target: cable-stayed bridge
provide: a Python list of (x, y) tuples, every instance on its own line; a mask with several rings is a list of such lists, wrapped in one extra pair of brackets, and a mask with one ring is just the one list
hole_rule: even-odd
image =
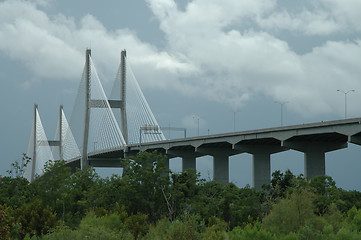
[[(140, 137), (143, 143), (165, 140), (163, 133), (159, 130), (154, 128), (159, 126), (147, 102), (129, 65), (126, 60), (126, 51), (121, 51), (121, 62), (114, 83), (110, 98), (107, 97), (100, 80), (93, 61), (91, 57), (91, 50), (87, 48), (86, 53), (85, 64), (71, 118), (69, 123), (66, 118), (62, 107), (60, 107), (59, 120), (54, 140), (49, 141), (45, 133), (39, 114), (37, 105), (34, 106), (34, 117), (27, 155), (32, 158), (31, 164), (26, 168), (25, 175), (28, 179), (32, 181), (36, 175), (42, 174), (42, 170), (45, 163), (49, 160), (60, 159), (74, 162), (74, 160), (79, 162), (79, 167), (82, 168), (89, 164), (88, 154), (92, 152), (105, 151), (109, 151), (120, 148), (125, 148), (129, 144), (138, 144)], [(147, 127), (153, 126), (154, 134)]]
[(83, 168), (88, 165), (96, 167), (122, 167), (121, 160), (140, 151), (156, 151), (166, 154), (168, 158), (182, 157), (183, 169), (196, 168), (196, 158), (208, 155), (213, 157), (213, 179), (223, 183), (229, 182), (229, 157), (236, 154), (249, 153), (253, 155), (253, 186), (258, 189), (264, 184), (270, 182), (270, 158), (271, 154), (293, 149), (304, 153), (305, 176), (309, 178), (325, 174), (325, 153), (347, 147), (348, 142), (361, 145), (361, 118), (318, 123), (222, 134), (170, 140), (166, 140), (152, 112), (126, 59), (126, 52), (122, 50), (119, 68), (110, 97), (106, 96), (91, 56), (91, 50), (87, 48), (84, 68), (70, 122), (66, 119), (62, 106), (60, 107), (58, 124), (54, 140), (48, 140), (41, 122), (37, 104), (34, 108), (34, 117), (27, 155), (32, 158), (25, 170), (24, 176), (32, 181), (36, 175), (42, 175), (45, 162), (58, 159), (65, 160), (69, 166)]

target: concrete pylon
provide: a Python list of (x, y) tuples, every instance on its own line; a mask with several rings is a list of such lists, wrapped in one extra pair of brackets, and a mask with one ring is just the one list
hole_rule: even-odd
[(120, 97), (120, 101), (122, 102), (120, 110), (121, 112), (121, 129), (123, 137), (127, 145), (128, 143), (128, 134), (127, 121), (126, 102), (126, 50), (122, 50), (121, 53), (121, 80)]
[(213, 154), (213, 180), (218, 182), (222, 184), (228, 184), (229, 182), (229, 154), (226, 152), (221, 152), (220, 150), (220, 152)]
[(227, 144), (230, 146), (226, 147), (213, 148), (209, 147), (200, 147), (196, 148), (196, 152), (198, 152), (204, 155), (209, 155), (213, 156), (213, 180), (218, 182), (222, 184), (228, 184), (229, 182), (229, 156), (235, 155), (240, 153), (237, 149), (233, 149), (231, 144)]
[(347, 146), (347, 142), (316, 142), (308, 141), (310, 142), (302, 141), (295, 141), (287, 140), (282, 142), (282, 145), (290, 148), (304, 153), (304, 174), (307, 179), (310, 179), (316, 176), (325, 175), (325, 153), (328, 152), (348, 147)]
[(194, 146), (192, 149), (188, 149), (176, 150), (168, 149), (166, 152), (166, 154), (172, 157), (181, 157), (182, 159), (182, 171), (184, 171), (187, 169), (191, 168), (196, 169), (196, 158), (199, 157), (203, 156), (203, 154), (201, 154), (195, 151), (195, 150)]
[[(40, 118), (38, 119), (38, 105), (34, 103), (34, 115), (32, 131), (34, 131), (31, 133), (33, 137), (32, 142), (33, 147), (31, 155), (31, 168), (30, 179), (27, 179), (31, 182), (34, 180), (36, 172), (36, 165), (38, 160), (37, 157), (37, 151), (38, 147), (42, 146), (44, 147), (48, 146), (49, 147), (58, 147), (59, 149), (59, 156), (61, 161), (63, 159), (62, 142), (62, 112), (63, 108), (62, 104), (60, 107), (59, 122), (58, 131), (59, 129), (59, 140), (38, 139), (38, 134), (37, 134), (39, 130), (38, 127), (38, 121), (40, 122)], [(54, 160), (52, 159), (46, 159), (49, 160)]]
[(91, 49), (86, 49), (85, 71), (85, 79), (86, 83), (85, 90), (86, 91), (85, 98), (85, 110), (83, 138), (83, 146), (81, 160), (81, 168), (83, 171), (85, 167), (89, 165), (88, 156), (87, 151), (88, 153), (88, 144), (89, 130), (90, 112), (91, 88), (91, 70), (90, 63)]
[(37, 140), (37, 117), (38, 105), (36, 104), (34, 104), (34, 111), (33, 128), (33, 151), (32, 162), (31, 171), (30, 182), (32, 182), (33, 181), (35, 176), (36, 160)]
[(253, 153), (253, 178), (252, 182), (253, 186), (256, 190), (260, 190), (264, 184), (268, 184), (270, 183), (271, 175), (271, 169), (270, 156), (271, 154), (267, 152), (259, 153)]
[(238, 145), (235, 145), (235, 148), (243, 152), (249, 153), (253, 155), (253, 180), (252, 182), (253, 186), (256, 190), (260, 190), (264, 184), (269, 184), (271, 179), (271, 162), (270, 164), (271, 154), (272, 154), (288, 150), (288, 149), (279, 145), (275, 144), (242, 144)]

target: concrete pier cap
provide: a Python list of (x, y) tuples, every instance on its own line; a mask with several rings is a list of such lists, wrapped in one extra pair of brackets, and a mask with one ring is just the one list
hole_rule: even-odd
[(274, 138), (266, 138), (262, 139), (245, 140), (240, 142), (234, 145), (234, 148), (240, 151), (249, 153), (253, 155), (253, 176), (252, 185), (255, 189), (260, 190), (264, 184), (269, 184), (271, 179), (271, 154), (282, 152), (288, 150), (288, 148), (281, 146), (281, 141)]
[(337, 150), (347, 148), (348, 144), (348, 136), (338, 133), (325, 133), (321, 134), (313, 134), (294, 136), (289, 139), (282, 142), (282, 146), (287, 147), (294, 150), (299, 151), (304, 153), (304, 174), (306, 178), (310, 179), (316, 176), (322, 175), (326, 175), (325, 158), (325, 153), (328, 152)]

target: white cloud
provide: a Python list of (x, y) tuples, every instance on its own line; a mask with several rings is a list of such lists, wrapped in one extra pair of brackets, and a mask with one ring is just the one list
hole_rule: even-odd
[(359, 11), (361, 7), (361, 2), (357, 0), (347, 0), (343, 1), (337, 0), (323, 0), (318, 2), (312, 1), (304, 1), (304, 7), (298, 11), (293, 11), (293, 9), (278, 6), (280, 10), (275, 7), (272, 11), (266, 13), (258, 17), (254, 20), (262, 29), (273, 30), (285, 30), (293, 32), (297, 32), (308, 35), (323, 36), (334, 34), (339, 34), (350, 33), (361, 30), (360, 22), (361, 20), (361, 15)]
[(162, 50), (146, 42), (141, 41), (131, 29), (122, 29), (110, 31), (92, 15), (85, 16), (79, 21), (64, 15), (49, 16), (35, 5), (27, 1), (9, 0), (0, 4), (0, 50), (16, 60), (23, 62), (37, 79), (79, 79), (84, 62), (84, 48), (91, 46), (93, 50), (92, 55), (102, 80), (113, 79), (119, 62), (120, 51), (126, 47), (134, 72), (144, 87), (174, 89), (186, 95), (198, 96), (223, 103), (231, 108), (237, 109), (255, 94), (263, 94), (276, 100), (289, 101), (288, 106), (298, 113), (319, 114), (334, 112), (340, 101), (337, 97), (336, 89), (340, 88), (361, 89), (360, 79), (361, 71), (357, 64), (361, 61), (361, 45), (359, 40), (323, 43), (304, 56), (297, 54), (290, 49), (287, 42), (278, 39), (272, 31), (282, 29), (300, 34), (325, 36), (344, 31), (359, 31), (360, 15), (352, 4), (359, 5), (357, 0), (338, 1), (334, 0), (322, 0), (316, 8), (305, 8), (299, 13), (280, 9), (276, 0), (231, 0), (227, 1), (205, 0), (194, 0), (187, 5), (184, 11), (180, 10), (174, 0), (147, 0), (149, 6), (158, 20), (167, 42)]
[[(99, 72), (102, 77), (106, 77), (104, 81), (114, 78), (119, 62), (121, 50), (125, 48), (130, 52), (130, 59), (135, 59), (134, 63), (146, 66), (145, 71), (151, 71), (155, 74), (165, 71), (172, 73), (177, 73), (186, 69), (194, 70), (194, 67), (171, 56), (170, 53), (159, 51), (149, 44), (143, 42), (138, 39), (135, 33), (128, 29), (122, 29), (115, 31), (108, 31), (103, 24), (91, 15), (86, 15), (78, 23), (73, 17), (67, 17), (63, 15), (49, 16), (44, 12), (37, 8), (39, 3), (32, 3), (28, 1), (16, 0), (11, 0), (0, 3), (0, 51), (5, 53), (14, 60), (20, 61), (28, 67), (30, 71), (34, 74), (34, 78), (44, 79), (69, 79), (79, 81), (84, 63), (84, 52), (87, 47), (93, 48), (92, 54)], [(150, 75), (144, 71), (142, 75)]]
[(361, 9), (361, 1), (357, 0), (322, 0), (323, 6), (329, 10), (327, 11), (330, 11), (332, 15), (338, 22), (342, 23), (345, 28), (350, 31), (360, 31), (361, 29), (360, 23), (361, 21), (361, 15), (359, 10)]
[(285, 10), (281, 12), (276, 12), (265, 18), (261, 18), (257, 19), (257, 23), (264, 29), (275, 30), (287, 30), (293, 32), (300, 32), (307, 35), (320, 35), (320, 36), (332, 34), (336, 32), (343, 31), (345, 30), (343, 25), (335, 20), (328, 12), (324, 11), (316, 11), (312, 12), (308, 10), (298, 13), (291, 13)]
[(80, 56), (79, 52), (54, 33), (64, 26), (54, 24), (43, 12), (36, 9), (36, 6), (25, 1), (6, 1), (0, 4), (0, 50), (6, 53), (13, 59), (23, 62), (37, 77), (44, 78), (63, 78), (67, 79), (75, 75), (75, 71), (74, 66), (81, 66)]
[(295, 14), (285, 10), (277, 12), (275, 1), (225, 1), (221, 3), (214, 1), (193, 0), (184, 11), (180, 11), (172, 0), (149, 0), (151, 8), (160, 21), (160, 26), (167, 36), (169, 52), (182, 52), (198, 70), (192, 82), (187, 79), (178, 79), (188, 92), (237, 107), (254, 94), (264, 94), (274, 99), (290, 101), (290, 108), (299, 113), (304, 113), (309, 115), (330, 113), (336, 111), (336, 90), (342, 86), (346, 88), (361, 88), (361, 84), (357, 77), (361, 72), (354, 64), (361, 61), (361, 47), (359, 42), (330, 42), (320, 46), (306, 55), (298, 55), (289, 48), (286, 42), (265, 31), (259, 31), (248, 28), (241, 30), (242, 23), (248, 21), (258, 22), (264, 29), (276, 28), (299, 32), (309, 35), (323, 35), (332, 34), (343, 29), (345, 22), (339, 19), (346, 16), (339, 11), (333, 12), (327, 7), (318, 10), (310, 9)]

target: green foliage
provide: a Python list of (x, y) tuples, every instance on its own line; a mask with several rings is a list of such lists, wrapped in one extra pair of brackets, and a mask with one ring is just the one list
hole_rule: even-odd
[(322, 215), (327, 213), (332, 202), (334, 202), (337, 197), (338, 190), (335, 183), (331, 177), (327, 176), (319, 176), (312, 178), (310, 182), (310, 187), (314, 189), (315, 193), (315, 202), (314, 200), (315, 208), (315, 213), (319, 215)]
[(171, 222), (164, 218), (159, 221), (156, 226), (150, 228), (148, 234), (143, 238), (147, 240), (153, 239), (166, 240), (164, 239), (182, 240), (195, 239), (199, 239), (199, 235), (198, 228), (199, 224), (196, 217), (191, 215), (184, 215), (183, 217), (175, 220), (176, 221)]
[(7, 206), (12, 206), (13, 208), (17, 208), (30, 201), (30, 200), (33, 196), (33, 194), (29, 185), (29, 182), (24, 178), (19, 178), (3, 177), (0, 182), (0, 205)]
[(356, 209), (356, 207), (353, 207), (348, 211), (346, 221), (348, 224), (348, 226), (351, 230), (360, 232), (361, 230), (361, 209)]
[(127, 227), (132, 234), (135, 238), (136, 239), (138, 239), (138, 237), (145, 235), (145, 234), (148, 230), (149, 227), (147, 221), (148, 217), (149, 216), (141, 213), (136, 213), (138, 214), (132, 215), (130, 216), (125, 219), (125, 223)]
[(340, 189), (338, 189), (338, 198), (336, 202), (338, 209), (343, 213), (345, 213), (355, 206), (358, 210), (359, 209), (361, 208), (361, 192), (355, 191), (347, 191)]
[(269, 231), (276, 234), (287, 234), (291, 232), (297, 232), (300, 227), (305, 226), (306, 223), (315, 219), (315, 216), (313, 212), (313, 201), (314, 197), (311, 192), (303, 189), (299, 189), (291, 194), (289, 198), (280, 199), (278, 203), (274, 204), (272, 209), (270, 213), (264, 220), (264, 228)]
[(283, 173), (282, 172), (278, 170), (272, 173), (272, 177), (270, 185), (267, 186), (263, 186), (264, 189), (268, 191), (271, 198), (275, 199), (279, 197), (285, 197), (286, 195), (286, 190), (290, 187), (296, 186), (295, 185), (295, 177), (290, 170), (286, 170), (286, 171), (287, 172)]
[(196, 171), (195, 169), (188, 169), (184, 171), (185, 172), (170, 175), (172, 179), (171, 186), (167, 189), (165, 191), (164, 187), (162, 190), (164, 197), (167, 203), (169, 219), (172, 221), (181, 215), (186, 211), (190, 211), (194, 208), (193, 204), (197, 198), (200, 190), (199, 184), (203, 184), (203, 180), (199, 179), (200, 175)]
[[(248, 187), (240, 188), (233, 184), (224, 185), (213, 181), (205, 182), (193, 168), (180, 173), (171, 173), (165, 167), (165, 157), (156, 153), (143, 152), (126, 160), (127, 167), (123, 177), (116, 175), (103, 179), (98, 176), (93, 168), (89, 167), (72, 173), (63, 161), (47, 162), (43, 175), (31, 183), (20, 176), (23, 163), (13, 164), (12, 177), (0, 178), (0, 239), (176, 239), (282, 239), (286, 240), (307, 239), (361, 239), (361, 193), (354, 191), (346, 191), (337, 188), (332, 178), (325, 176), (316, 177), (307, 182), (302, 176), (295, 177), (289, 170), (284, 173), (277, 171), (272, 174), (273, 178), (270, 185), (264, 187), (262, 192)], [(23, 162), (27, 160), (24, 154)]]
[(208, 221), (208, 226), (202, 234), (201, 232), (200, 239), (210, 239), (219, 240), (228, 239), (227, 235), (228, 225), (225, 221), (216, 217), (211, 217)]
[(40, 235), (48, 233), (50, 229), (51, 229), (57, 225), (57, 219), (56, 214), (52, 212), (49, 208), (44, 206), (41, 200), (36, 199), (32, 202), (24, 205), (17, 210), (19, 216), (17, 221), (21, 227), (20, 230), (20, 237), (24, 237), (26, 234), (35, 235)]
[(328, 208), (328, 213), (323, 215), (323, 219), (327, 222), (329, 226), (327, 227), (332, 228), (332, 230), (335, 232), (339, 231), (343, 226), (344, 225), (342, 221), (339, 220), (343, 220), (343, 216), (341, 212), (337, 209), (337, 207), (335, 203), (332, 203)]
[(69, 194), (69, 189), (71, 174), (70, 168), (65, 166), (65, 161), (48, 161), (44, 167), (45, 171), (43, 176), (35, 179), (30, 185), (37, 196), (41, 198), (44, 204), (50, 207), (60, 214), (63, 210), (63, 205), (66, 205), (66, 201)]
[(83, 239), (89, 237), (87, 238), (100, 239), (131, 239), (133, 238), (122, 221), (119, 216), (113, 214), (106, 216), (100, 217), (96, 217), (94, 213), (90, 212), (82, 220), (80, 224), (77, 232)]
[(8, 219), (7, 214), (6, 212), (0, 204), (0, 240), (5, 239), (7, 239), (7, 237), (9, 233), (10, 228), (8, 224), (7, 217)]
[(119, 200), (123, 203), (129, 213), (134, 214), (141, 212), (149, 216), (149, 220), (153, 222), (162, 217), (166, 211), (166, 202), (162, 190), (167, 192), (170, 185), (169, 172), (165, 167), (165, 156), (154, 153), (150, 153), (142, 152), (137, 155), (137, 157), (127, 159), (127, 167), (125, 170), (125, 175), (122, 179), (122, 183), (119, 189), (122, 193)]
[(16, 178), (22, 178), (26, 167), (30, 162), (31, 158), (29, 157), (24, 153), (23, 152), (22, 159), (19, 161), (15, 161), (15, 162), (11, 164), (12, 169), (8, 170), (9, 175), (15, 175)]
[(361, 235), (360, 232), (355, 231), (351, 230), (348, 228), (343, 228), (337, 233), (336, 238), (338, 240), (345, 240), (343, 239), (352, 240), (357, 240), (361, 239)]
[(235, 228), (230, 232), (228, 234), (230, 240), (251, 240), (255, 239), (260, 240), (276, 240), (277, 238), (272, 234), (268, 232), (261, 228), (261, 223), (259, 222), (254, 223), (256, 224), (247, 224), (244, 228), (240, 227)]
[(94, 239), (115, 240), (130, 240), (134, 237), (128, 232), (124, 223), (120, 220), (119, 216), (112, 214), (108, 216), (96, 217), (94, 213), (90, 212), (82, 220), (79, 225), (78, 229), (72, 230), (67, 227), (59, 227), (53, 230), (53, 232), (42, 237), (42, 239), (46, 239), (71, 240)]
[(224, 197), (222, 204), (223, 213), (222, 217), (225, 221), (229, 223), (230, 230), (231, 229), (236, 226), (241, 226), (254, 221), (261, 218), (262, 214), (261, 193), (256, 191), (248, 187), (239, 189), (238, 187), (233, 184), (228, 184), (230, 185), (225, 186), (224, 190), (222, 194)]

